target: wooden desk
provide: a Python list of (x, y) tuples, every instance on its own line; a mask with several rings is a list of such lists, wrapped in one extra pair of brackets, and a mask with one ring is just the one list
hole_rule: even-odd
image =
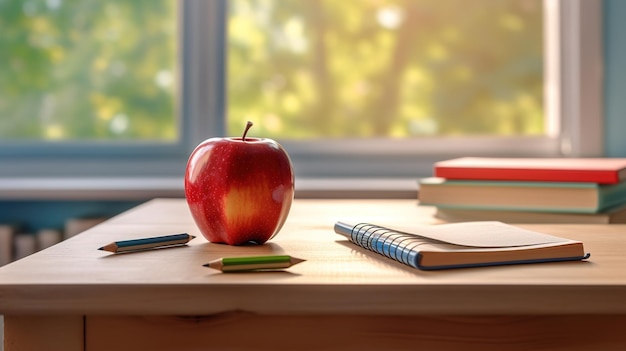
[[(240, 350), (244, 349), (351, 350), (444, 350), (448, 349), (481, 350), (579, 349), (598, 350), (626, 349), (626, 225), (528, 225), (524, 227), (583, 241), (591, 256), (588, 262), (570, 262), (426, 272), (416, 270), (355, 247), (332, 231), (336, 220), (411, 223), (434, 223), (431, 208), (419, 207), (411, 200), (296, 200), (284, 229), (268, 245), (235, 247), (208, 243), (195, 228), (183, 199), (157, 199), (135, 208), (66, 241), (0, 269), (0, 313), (5, 315), (5, 350)], [(230, 255), (286, 253), (308, 260), (282, 272), (224, 274), (201, 266), (212, 259)], [(96, 248), (113, 241), (180, 232), (199, 235), (186, 247), (112, 256)]]

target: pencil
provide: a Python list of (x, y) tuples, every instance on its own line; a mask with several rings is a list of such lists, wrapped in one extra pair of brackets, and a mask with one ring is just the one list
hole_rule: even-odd
[(99, 248), (99, 250), (107, 251), (115, 253), (119, 253), (135, 251), (140, 251), (152, 249), (171, 247), (184, 245), (196, 237), (185, 233), (177, 234), (162, 236), (113, 242), (104, 246)]
[(304, 261), (305, 260), (286, 255), (277, 255), (273, 256), (258, 256), (238, 257), (222, 258), (211, 261), (203, 266), (226, 272), (254, 271), (259, 270), (270, 270), (287, 268)]

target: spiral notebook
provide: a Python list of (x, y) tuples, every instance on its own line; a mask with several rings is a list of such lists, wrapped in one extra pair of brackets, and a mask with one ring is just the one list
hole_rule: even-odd
[(482, 222), (466, 222), (404, 228), (391, 228), (364, 223), (354, 225), (341, 222), (337, 222), (334, 227), (335, 232), (348, 238), (352, 243), (415, 268), (426, 270), (435, 270), (457, 268), (546, 262), (582, 260), (590, 257), (589, 253), (585, 253), (582, 242), (544, 234), (496, 221), (486, 221)]

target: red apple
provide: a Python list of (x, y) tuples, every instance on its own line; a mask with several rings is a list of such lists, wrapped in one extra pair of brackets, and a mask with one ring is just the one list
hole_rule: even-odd
[(187, 164), (185, 178), (185, 192), (188, 205), (194, 221), (207, 240), (214, 243), (225, 243), (231, 245), (240, 245), (252, 242), (262, 244), (276, 235), (283, 225), (288, 215), (294, 195), (294, 175), (292, 165), (288, 155), (281, 145), (271, 139), (245, 137), (252, 124), (249, 121), (241, 138), (210, 138), (198, 145), (190, 156)]

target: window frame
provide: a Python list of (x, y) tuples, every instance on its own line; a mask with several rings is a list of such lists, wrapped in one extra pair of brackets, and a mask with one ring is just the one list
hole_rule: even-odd
[[(555, 115), (557, 123), (549, 128), (561, 128), (562, 134), (545, 137), (503, 137), (425, 138), (410, 140), (376, 139), (360, 140), (322, 140), (297, 142), (286, 140), (278, 140), (291, 155), (297, 178), (393, 178), (414, 179), (431, 175), (432, 163), (439, 160), (467, 155), (482, 156), (549, 156), (554, 157), (603, 156), (602, 83), (602, 0), (544, 0), (546, 4), (546, 41), (547, 45), (546, 58), (547, 79), (546, 92), (546, 112)], [(225, 55), (228, 0), (181, 0), (179, 8), (180, 29), (179, 68), (180, 74), (178, 108), (182, 139), (174, 143), (133, 143), (100, 145), (89, 143), (50, 143), (0, 142), (0, 178), (44, 177), (97, 178), (125, 177), (182, 179), (187, 158), (195, 146), (206, 138), (225, 135), (226, 99)]]

